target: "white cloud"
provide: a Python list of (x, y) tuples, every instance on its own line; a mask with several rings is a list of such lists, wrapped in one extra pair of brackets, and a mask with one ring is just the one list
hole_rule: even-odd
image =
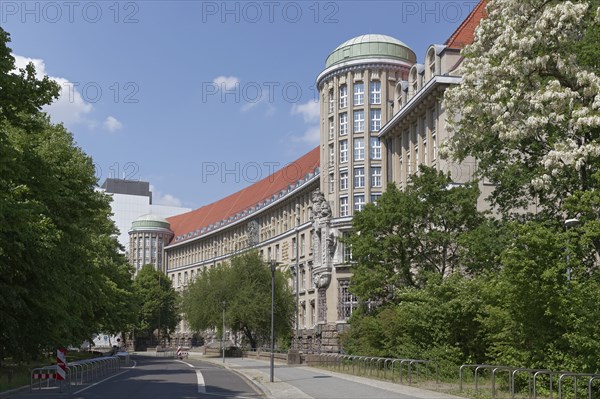
[[(95, 122), (89, 119), (89, 115), (93, 109), (93, 106), (83, 98), (76, 86), (67, 79), (60, 77), (49, 77), (57, 83), (61, 87), (60, 97), (51, 104), (42, 109), (50, 115), (53, 122), (57, 123), (62, 122), (69, 128), (73, 128), (77, 124), (85, 123), (90, 127), (94, 126)], [(41, 79), (47, 74), (45, 63), (42, 59), (29, 58), (13, 54), (16, 68), (24, 68), (28, 63), (33, 63), (36, 70), (36, 78)]]
[(320, 140), (320, 129), (318, 125), (309, 127), (302, 136), (293, 136), (292, 139), (293, 141), (298, 142), (306, 143), (312, 146), (318, 145)]
[(158, 205), (173, 206), (182, 207), (182, 201), (176, 197), (170, 194), (164, 194), (156, 189), (153, 185), (150, 185), (150, 190), (152, 193), (152, 203)]
[(293, 104), (291, 111), (291, 115), (295, 115), (299, 114), (303, 116), (304, 121), (308, 123), (313, 122), (318, 122), (320, 114), (319, 102), (314, 100), (310, 100), (303, 104)]
[(240, 79), (234, 76), (219, 76), (214, 79), (212, 83), (217, 86), (218, 89), (221, 90), (230, 91), (235, 89), (239, 87)]
[(121, 129), (123, 126), (121, 122), (112, 116), (108, 116), (104, 122), (103, 124), (106, 129), (111, 132), (114, 132)]

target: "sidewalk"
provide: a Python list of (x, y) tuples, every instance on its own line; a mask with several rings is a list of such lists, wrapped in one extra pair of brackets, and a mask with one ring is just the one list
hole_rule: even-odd
[[(226, 358), (224, 366), (243, 375), (264, 391), (269, 398), (276, 399), (353, 399), (376, 398), (381, 399), (404, 398), (427, 399), (465, 399), (460, 397), (398, 384), (303, 366), (290, 366), (280, 363), (275, 363), (274, 376), (275, 382), (270, 383), (270, 366), (268, 361), (246, 358)], [(197, 353), (190, 353), (190, 357), (216, 364), (223, 365), (221, 358), (215, 358), (207, 357)]]

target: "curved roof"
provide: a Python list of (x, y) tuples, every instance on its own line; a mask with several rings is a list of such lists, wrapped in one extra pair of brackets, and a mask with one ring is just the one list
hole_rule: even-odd
[(260, 203), (294, 184), (319, 167), (320, 161), (319, 147), (316, 148), (267, 177), (239, 191), (213, 203), (192, 211), (167, 218), (176, 237), (186, 234), (226, 219)]
[(336, 47), (328, 57), (326, 61), (326, 68), (351, 59), (377, 57), (393, 58), (404, 61), (415, 62), (416, 56), (413, 50), (404, 43), (399, 40), (389, 36), (380, 34), (366, 34), (351, 39)]
[(138, 217), (132, 224), (131, 230), (161, 229), (170, 229), (170, 224), (167, 220), (160, 216), (152, 214), (148, 214)]

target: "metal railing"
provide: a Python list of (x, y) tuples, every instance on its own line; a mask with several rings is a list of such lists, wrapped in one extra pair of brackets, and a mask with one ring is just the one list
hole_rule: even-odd
[(56, 378), (57, 370), (57, 366), (53, 365), (38, 367), (31, 370), (30, 387), (30, 391), (33, 391), (36, 381), (38, 390), (42, 390), (42, 382), (45, 381), (48, 389), (51, 385), (59, 387), (62, 393), (63, 386), (70, 390), (70, 385), (81, 385), (101, 377), (116, 373), (121, 369), (121, 358), (127, 365), (129, 362), (129, 354), (125, 354), (127, 355), (99, 357), (80, 360), (67, 364), (65, 380), (61, 381)]
[(474, 388), (476, 392), (480, 389), (478, 384), (479, 371), (488, 370), (492, 370), (491, 379), (491, 384), (492, 398), (496, 398), (496, 378), (497, 372), (504, 371), (508, 372), (508, 384), (510, 392), (512, 398), (514, 398), (516, 393), (516, 375), (519, 373), (527, 373), (527, 378), (528, 398), (537, 399), (537, 388), (538, 376), (543, 375), (548, 375), (549, 381), (549, 395), (551, 399), (553, 394), (553, 376), (558, 376), (558, 399), (563, 399), (563, 380), (569, 377), (573, 379), (573, 389), (574, 399), (577, 399), (577, 384), (578, 378), (588, 378), (587, 388), (588, 394), (588, 399), (592, 399), (592, 385), (594, 380), (600, 379), (600, 375), (587, 373), (557, 372), (545, 369), (538, 369), (522, 368), (498, 365), (474, 364), (466, 364), (459, 367), (459, 391), (463, 391), (463, 369), (474, 368)]
[[(412, 384), (412, 377), (414, 373), (418, 379), (422, 367), (426, 371), (433, 366), (435, 369), (436, 383), (439, 383), (439, 366), (437, 361), (416, 359), (400, 359), (371, 356), (343, 355), (330, 353), (323, 353), (319, 355), (319, 363), (328, 366), (336, 367), (340, 371), (348, 372), (359, 375), (374, 376), (378, 378), (388, 379), (388, 374), (392, 382), (398, 381), (404, 384), (403, 372), (406, 367), (406, 379), (408, 384)], [(394, 377), (395, 370), (398, 370), (398, 379)], [(398, 368), (394, 367), (398, 362)]]

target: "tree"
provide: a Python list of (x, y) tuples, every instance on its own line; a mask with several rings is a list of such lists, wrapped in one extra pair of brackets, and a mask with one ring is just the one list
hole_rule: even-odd
[(149, 336), (153, 333), (154, 330), (158, 330), (160, 337), (168, 337), (170, 332), (174, 331), (180, 320), (179, 309), (180, 299), (179, 295), (172, 286), (171, 281), (163, 272), (154, 269), (153, 265), (147, 264), (142, 267), (136, 276), (133, 283), (135, 293), (139, 302), (137, 330), (142, 332)]
[[(253, 251), (231, 259), (231, 263), (203, 270), (183, 295), (183, 312), (192, 329), (201, 332), (211, 328), (218, 329), (222, 323), (222, 312), (225, 305), (226, 324), (234, 332), (241, 332), (252, 348), (256, 348), (260, 342), (268, 342), (270, 338), (271, 292), (271, 269), (261, 258), (257, 252)], [(286, 339), (290, 336), (294, 313), (294, 300), (285, 275), (279, 269), (275, 274), (275, 332), (278, 338)]]
[(103, 329), (117, 331), (125, 327), (128, 319), (124, 316), (129, 296), (131, 271), (116, 239), (116, 229), (110, 218), (109, 198), (95, 189), (96, 181), (92, 160), (75, 145), (71, 134), (61, 125), (53, 125), (40, 108), (57, 97), (60, 87), (46, 77), (38, 81), (32, 64), (19, 71), (14, 71), (14, 60), (8, 47), (9, 35), (0, 28), (0, 293), (0, 358), (11, 356), (18, 359), (35, 357), (43, 350), (82, 342)]
[(392, 300), (396, 288), (404, 286), (423, 286), (429, 273), (447, 276), (459, 270), (459, 264), (461, 247), (459, 237), (483, 223), (484, 215), (478, 211), (476, 206), (479, 192), (476, 182), (454, 187), (451, 178), (431, 168), (421, 166), (418, 174), (413, 175), (405, 191), (398, 190), (395, 185), (390, 185), (376, 205), (370, 204), (353, 219), (353, 233), (348, 242), (352, 247), (353, 260), (357, 263), (353, 267), (352, 292), (364, 300), (372, 300), (386, 302)]
[(473, 44), (463, 50), (462, 84), (446, 91), (445, 98), (452, 136), (445, 151), (458, 161), (473, 155), (479, 162), (478, 173), (496, 186), (490, 200), (508, 217), (516, 210), (533, 206), (550, 217), (561, 217), (565, 200), (578, 191), (597, 191), (600, 187), (593, 175), (600, 170), (600, 88), (599, 67), (600, 49), (598, 42), (600, 35), (598, 0), (489, 0), (488, 17), (482, 20)]

